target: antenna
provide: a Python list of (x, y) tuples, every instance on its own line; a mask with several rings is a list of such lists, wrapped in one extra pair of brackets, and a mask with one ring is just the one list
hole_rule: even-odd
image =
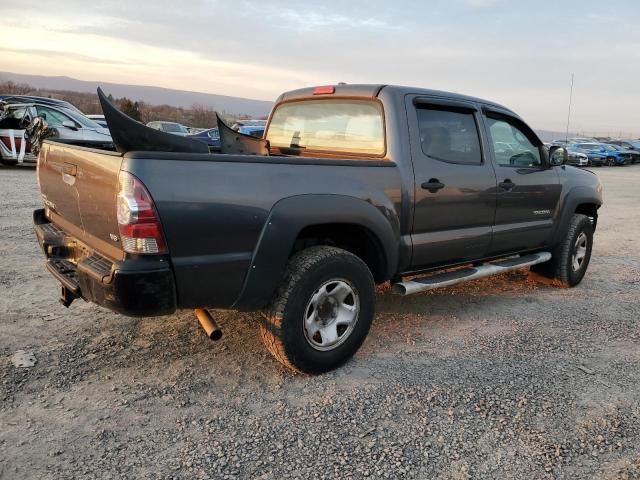
[(566, 130), (565, 143), (569, 142), (568, 141), (568, 137), (570, 121), (571, 110), (572, 100), (572, 96), (574, 81), (574, 73), (572, 73), (571, 76), (571, 81), (570, 94), (568, 112)]

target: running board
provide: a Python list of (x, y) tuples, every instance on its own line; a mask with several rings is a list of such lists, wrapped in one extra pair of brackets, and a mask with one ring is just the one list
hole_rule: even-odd
[(417, 278), (411, 280), (393, 284), (391, 292), (402, 295), (408, 295), (418, 293), (429, 290), (453, 285), (464, 282), (478, 279), (499, 274), (546, 262), (551, 259), (551, 253), (547, 252), (539, 252), (539, 253), (511, 258), (494, 263), (489, 263), (476, 267), (446, 272), (425, 277)]

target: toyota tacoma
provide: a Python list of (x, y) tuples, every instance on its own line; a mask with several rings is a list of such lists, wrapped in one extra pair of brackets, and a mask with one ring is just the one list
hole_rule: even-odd
[(62, 286), (61, 302), (67, 306), (78, 297), (129, 316), (163, 316), (181, 309), (194, 309), (209, 335), (221, 335), (208, 308), (261, 311), (261, 335), (267, 348), (284, 364), (302, 372), (319, 373), (335, 368), (350, 358), (364, 341), (374, 317), (376, 285), (389, 281), (395, 294), (406, 295), (525, 267), (568, 288), (580, 283), (588, 267), (602, 196), (602, 185), (595, 174), (567, 165), (567, 151), (556, 145), (547, 150), (534, 131), (514, 111), (492, 102), (452, 93), (400, 86), (339, 84), (282, 93), (271, 112), (263, 138), (247, 137), (220, 123), (221, 153), (209, 153), (207, 144), (153, 130), (127, 118), (98, 91), (117, 152), (102, 151), (45, 139), (39, 154), (37, 172), (44, 208), (34, 211), (34, 227), (49, 269)]

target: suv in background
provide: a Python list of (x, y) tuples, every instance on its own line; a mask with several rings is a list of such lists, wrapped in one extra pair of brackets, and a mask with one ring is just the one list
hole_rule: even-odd
[(614, 144), (606, 144), (612, 147), (621, 152), (628, 155), (631, 159), (631, 164), (640, 163), (640, 150), (630, 149), (622, 145)]
[(603, 143), (599, 146), (601, 146), (601, 151), (607, 155), (606, 159), (607, 165), (612, 166), (623, 166), (626, 164), (631, 164), (633, 160), (633, 157), (631, 153), (628, 153), (624, 150), (618, 150), (615, 146)]
[(186, 136), (190, 134), (190, 133), (187, 127), (183, 125), (176, 122), (158, 121), (149, 122), (146, 126), (158, 130), (176, 135), (182, 136)]

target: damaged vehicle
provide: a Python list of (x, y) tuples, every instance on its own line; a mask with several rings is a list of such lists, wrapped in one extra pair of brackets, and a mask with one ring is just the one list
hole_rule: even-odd
[(13, 165), (21, 163), (36, 163), (36, 158), (26, 131), (29, 126), (36, 118), (40, 118), (46, 122), (50, 130), (50, 136), (64, 142), (105, 149), (114, 149), (109, 130), (101, 126), (88, 118), (68, 102), (46, 98), (26, 96), (5, 96), (0, 99), (0, 162), (6, 165)]
[(588, 268), (603, 190), (596, 174), (567, 165), (567, 150), (557, 145), (546, 150), (536, 133), (514, 112), (494, 102), (442, 91), (384, 85), (338, 85), (300, 89), (282, 94), (274, 105), (262, 139), (236, 132), (219, 119), (220, 153), (211, 153), (207, 144), (147, 127), (119, 112), (99, 89), (99, 97), (117, 152), (107, 152), (45, 140), (38, 161), (38, 179), (44, 207), (33, 212), (34, 228), (49, 270), (61, 285), (61, 303), (66, 306), (81, 298), (129, 316), (160, 316), (191, 308), (209, 337), (217, 340), (223, 333), (208, 308), (260, 311), (260, 333), (266, 347), (282, 364), (304, 373), (322, 373), (337, 367), (353, 356), (367, 336), (375, 314), (376, 284), (391, 283), (393, 293), (404, 296), (527, 267), (567, 288), (580, 284)]

